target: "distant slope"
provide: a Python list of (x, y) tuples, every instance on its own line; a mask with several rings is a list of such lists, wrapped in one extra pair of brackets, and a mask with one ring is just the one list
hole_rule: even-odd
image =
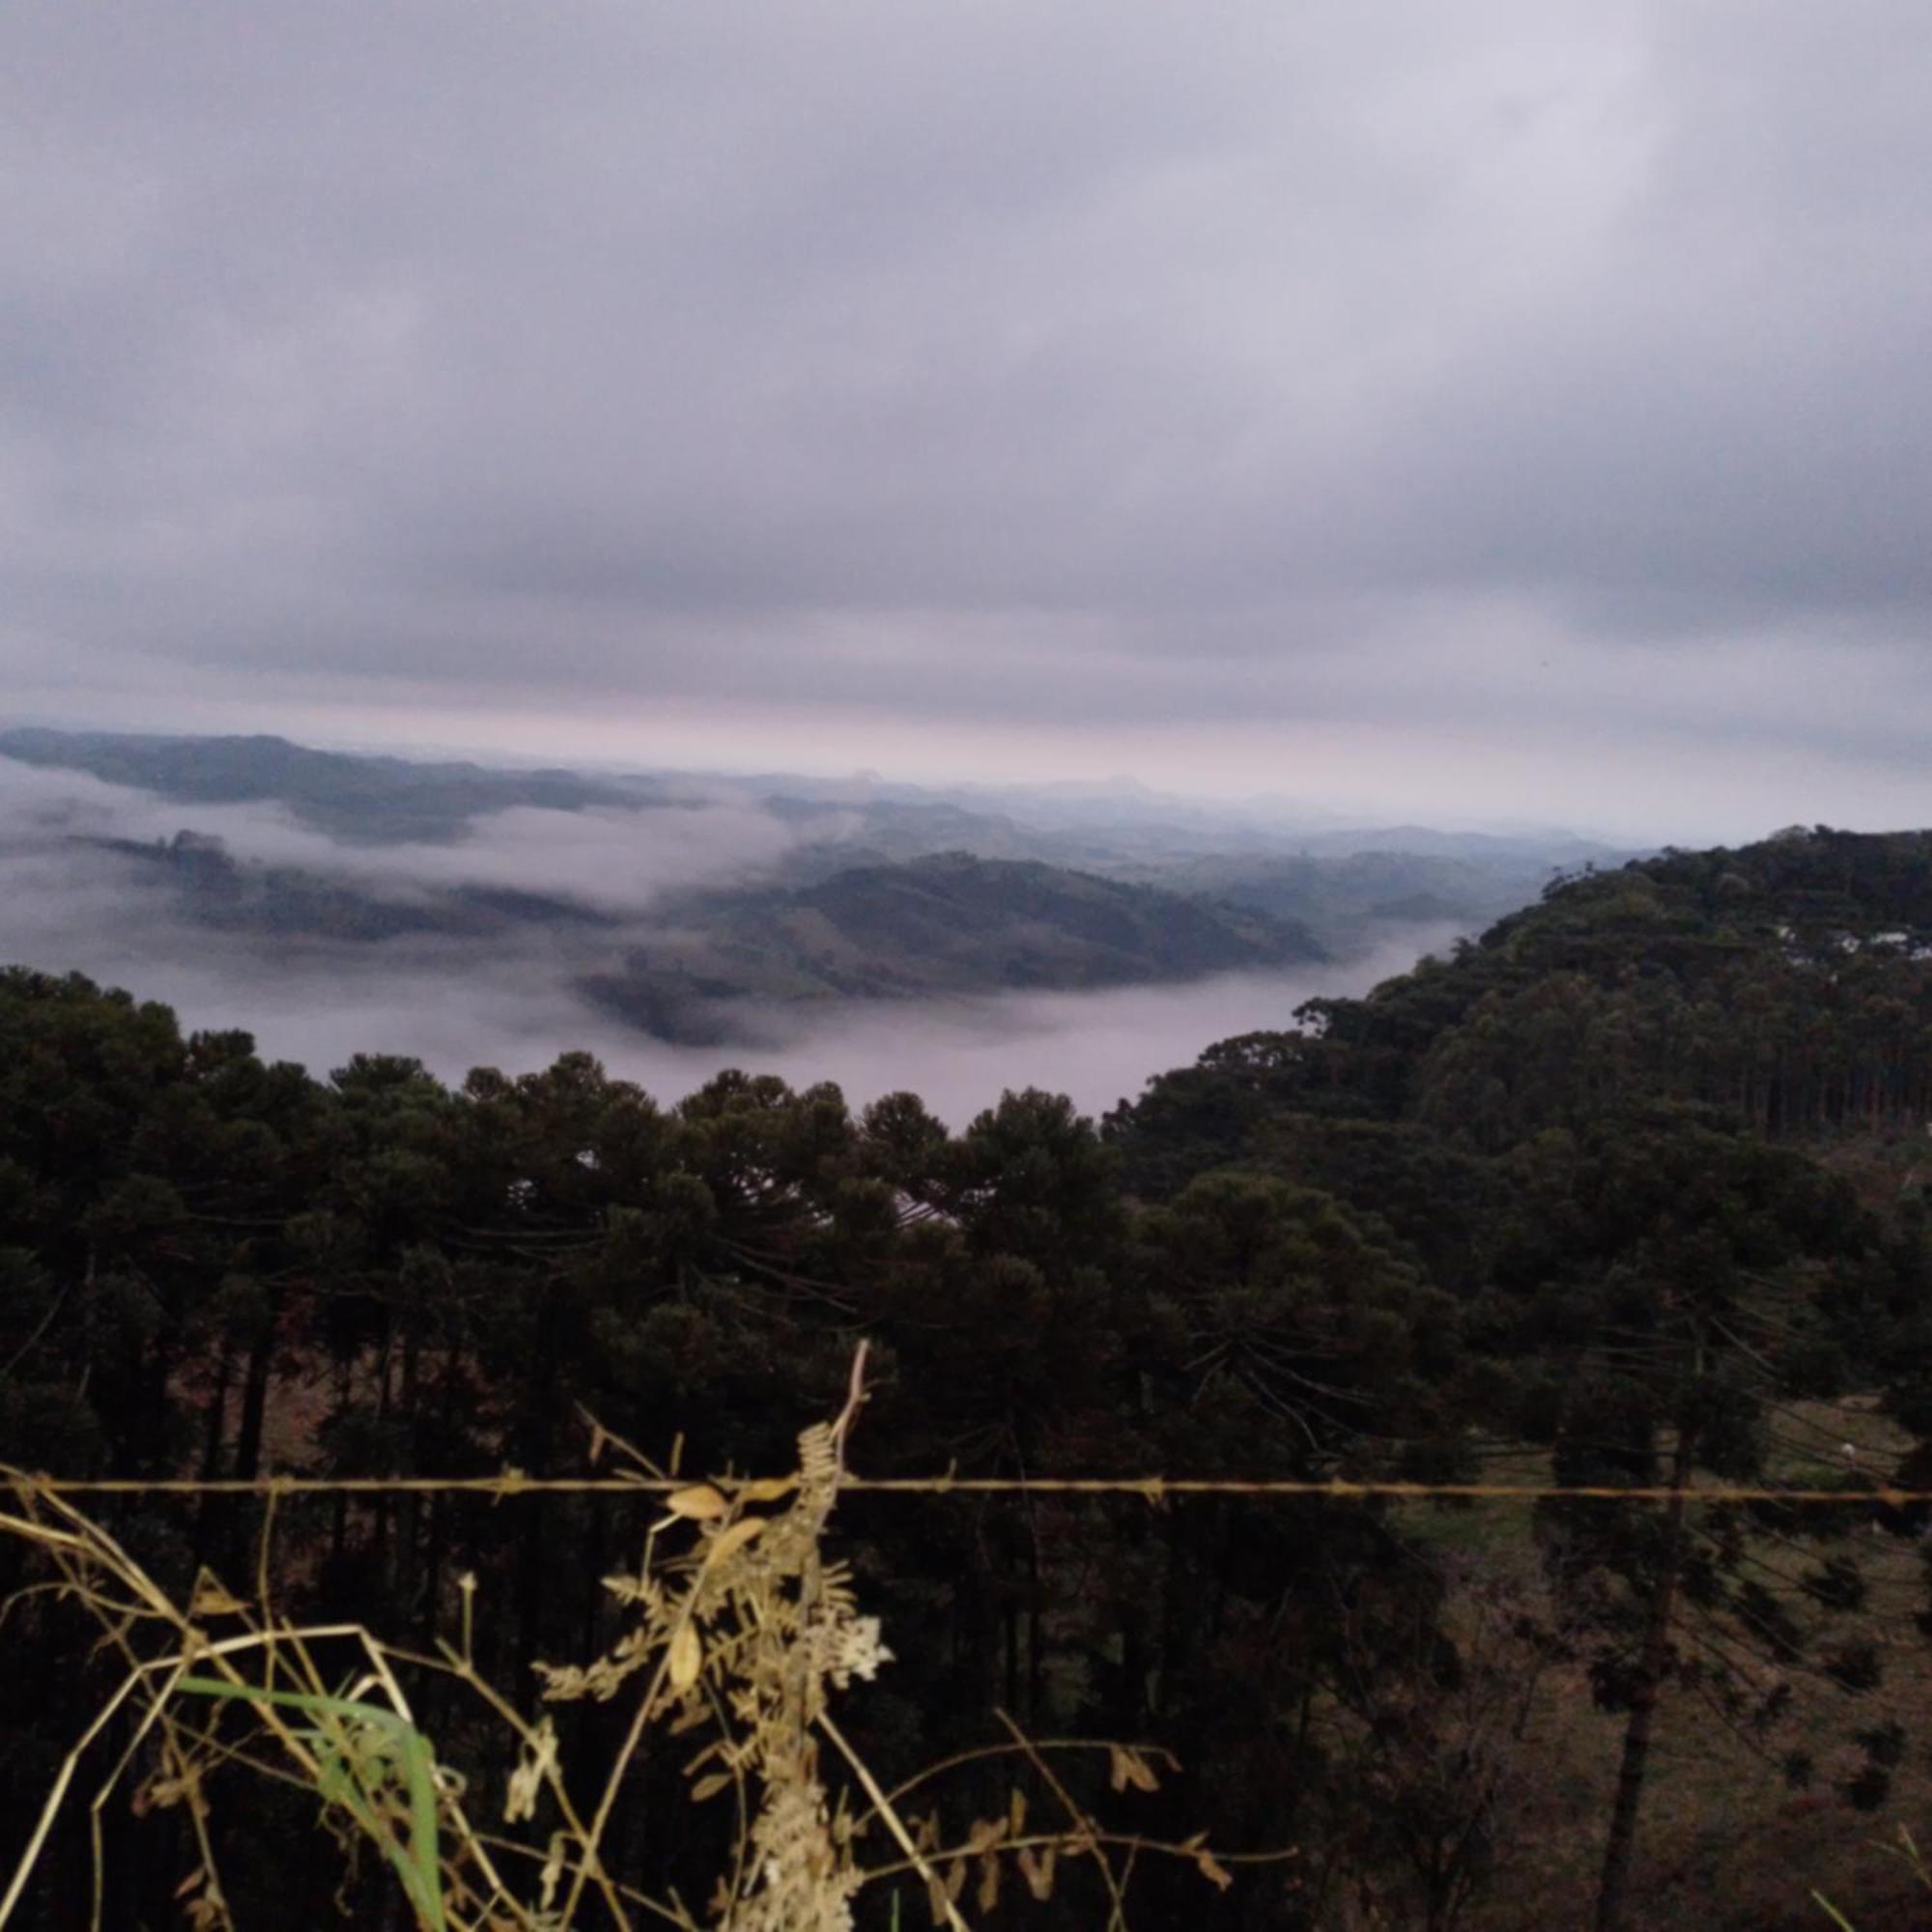
[(914, 997), (1017, 989), (1079, 989), (1186, 980), (1219, 972), (1265, 968), (1325, 956), (1307, 930), (1253, 912), (1032, 862), (988, 861), (951, 852), (897, 866), (861, 866), (799, 889), (772, 889), (717, 896), (686, 905), (676, 928), (632, 951), (619, 972), (589, 976), (582, 984), (601, 1006), (668, 1037), (709, 1037), (723, 1022), (719, 1004), (736, 1000), (785, 1001), (838, 997)]
[(1537, 898), (1558, 870), (1553, 859), (1542, 852), (1474, 850), (1473, 854), (1371, 846), (1337, 856), (1208, 856), (1160, 875), (1172, 889), (1207, 894), (1273, 918), (1298, 923), (1314, 932), (1330, 951), (1342, 954), (1364, 950), (1395, 924), (1458, 923), (1473, 931)]
[(1485, 865), (1579, 866), (1586, 863), (1602, 864), (1624, 855), (1611, 846), (1559, 829), (1511, 834), (1453, 831), (1408, 824), (1313, 832), (1297, 840), (1303, 853), (1323, 859), (1392, 853), (1426, 855)]
[(1244, 909), (1303, 930), (1327, 952), (1340, 956), (1368, 951), (1398, 925), (1452, 923), (1473, 931), (1536, 898), (1558, 870), (1617, 864), (1633, 855), (1560, 833), (1511, 838), (1409, 827), (1310, 836), (1279, 834), (1271, 846), (1246, 832), (1236, 845), (1203, 848), (1201, 834), (1178, 826), (1132, 826), (1076, 831), (1043, 829), (1005, 814), (973, 812), (952, 805), (876, 799), (849, 806), (776, 794), (760, 800), (765, 809), (781, 813), (808, 839), (783, 864), (784, 883), (800, 886), (864, 866), (902, 862), (951, 848), (986, 860), (1029, 860)]
[(522, 806), (574, 811), (596, 806), (633, 807), (651, 802), (636, 788), (594, 781), (565, 770), (499, 771), (466, 762), (426, 763), (387, 756), (345, 754), (312, 750), (276, 736), (175, 737), (69, 732), (24, 727), (0, 731), (0, 755), (32, 765), (85, 772), (109, 783), (145, 789), (176, 800), (205, 804), (274, 801), (286, 804), (303, 820), (339, 837), (366, 842), (452, 838), (475, 814)]
[(601, 930), (622, 923), (618, 919), (563, 896), (472, 884), (387, 895), (360, 882), (284, 866), (241, 863), (228, 852), (221, 840), (183, 831), (167, 840), (149, 842), (108, 838), (74, 839), (78, 849), (111, 855), (130, 867), (130, 883), (169, 893), (174, 913), (201, 927), (277, 939), (314, 939), (364, 944), (415, 935), (484, 941), (525, 927)]

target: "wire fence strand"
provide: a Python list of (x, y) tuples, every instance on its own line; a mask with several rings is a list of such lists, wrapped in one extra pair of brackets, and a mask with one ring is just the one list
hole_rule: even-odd
[[(840, 1477), (840, 1492), (888, 1495), (1123, 1496), (1157, 1504), (1173, 1498), (1218, 1495), (1267, 1498), (1668, 1502), (1678, 1492), (1665, 1485), (1565, 1485), (1527, 1483), (1431, 1483), (1389, 1479), (1244, 1479), (1152, 1476), (1094, 1477), (867, 1477), (847, 1473)], [(19, 1490), (51, 1497), (132, 1495), (292, 1497), (471, 1494), (501, 1500), (528, 1494), (666, 1496), (705, 1481), (725, 1492), (765, 1479), (725, 1475), (696, 1476), (533, 1477), (512, 1469), (496, 1474), (456, 1477), (331, 1477), (274, 1473), (253, 1478), (75, 1478), (10, 1471), (0, 1477)], [(1932, 1503), (1932, 1491), (1877, 1485), (1867, 1488), (1805, 1488), (1717, 1485), (1681, 1492), (1692, 1503), (1781, 1504), (1902, 1507)]]

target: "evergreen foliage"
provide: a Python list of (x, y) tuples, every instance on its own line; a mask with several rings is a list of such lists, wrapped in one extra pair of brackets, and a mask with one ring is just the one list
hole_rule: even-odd
[[(1096, 1126), (1059, 1096), (1022, 1090), (951, 1135), (908, 1094), (853, 1112), (838, 1092), (731, 1071), (668, 1107), (579, 1053), (520, 1078), (481, 1068), (452, 1091), (409, 1059), (359, 1056), (324, 1082), (88, 980), (13, 970), (0, 977), (0, 1462), (72, 1474), (570, 1472), (582, 1465), (588, 1414), (634, 1443), (683, 1438), (689, 1467), (782, 1467), (801, 1429), (837, 1406), (853, 1336), (871, 1338), (877, 1381), (860, 1453), (869, 1473), (1467, 1476), (1501, 1451), (1548, 1455), (1558, 1481), (1676, 1489), (1663, 1511), (1563, 1500), (1538, 1513), (1546, 1606), (1503, 1603), (1399, 1510), (1355, 1502), (1142, 1504), (959, 1496), (917, 1507), (861, 1495), (842, 1511), (852, 1564), (889, 1630), (921, 1633), (852, 1712), (868, 1758), (906, 1767), (980, 1744), (996, 1705), (1037, 1733), (1157, 1737), (1187, 1768), (1145, 1803), (1152, 1833), (1211, 1814), (1218, 1844), (1300, 1844), (1300, 1861), (1172, 1904), (1208, 1930), (1330, 1924), (1344, 1891), (1433, 1932), (1476, 1922), (1510, 1784), (1503, 1718), (1525, 1684), (1569, 1667), (1627, 1724), (1603, 1889), (1577, 1913), (1614, 1926), (1640, 1867), (1648, 1723), (1662, 1698), (1692, 1697), (1770, 1752), (1798, 1686), (1842, 1695), (1846, 1797), (1875, 1806), (1915, 1741), (1867, 1707), (1881, 1661), (1851, 1626), (1868, 1596), (1853, 1513), (1698, 1506), (1699, 1482), (1774, 1475), (1792, 1400), (1876, 1389), (1913, 1436), (1932, 1439), (1921, 1141), (1932, 1114), (1932, 836), (1817, 832), (1575, 877), (1483, 936), (1358, 1000), (1313, 1002), (1291, 1027), (1222, 1042)], [(611, 1498), (390, 1496), (285, 1512), (276, 1545), (302, 1610), (432, 1636), (449, 1626), (466, 1574), (492, 1604), (478, 1667), (535, 1695), (538, 1658), (597, 1655), (614, 1634), (603, 1577), (630, 1532)], [(60, 1604), (22, 1598), (9, 1627), (16, 1667), (0, 1686), (2, 1820), (27, 1819), (84, 1706), (88, 1664)], [(138, 1504), (112, 1518), (165, 1583), (244, 1564), (260, 1506)], [(110, 1816), (126, 1924), (166, 1922), (178, 1818)], [(612, 1868), (662, 1891), (705, 1849), (618, 1823)], [(241, 1883), (326, 1899), (337, 1881), (294, 1832)], [(60, 1841), (36, 1908), (51, 1927), (85, 1845)], [(1797, 1582), (1766, 1581), (1767, 1537)], [(0, 1589), (32, 1579), (0, 1548)]]

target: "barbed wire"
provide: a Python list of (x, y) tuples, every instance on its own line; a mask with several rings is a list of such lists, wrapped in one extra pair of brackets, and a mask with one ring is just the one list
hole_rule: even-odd
[[(1774, 1486), (1562, 1485), (1526, 1483), (1430, 1483), (1390, 1479), (1257, 1479), (1151, 1476), (1095, 1477), (866, 1477), (847, 1473), (840, 1478), (840, 1492), (886, 1495), (1045, 1495), (1135, 1497), (1155, 1504), (1174, 1498), (1225, 1495), (1256, 1498), (1668, 1502), (1680, 1495), (1686, 1502), (1888, 1507), (1932, 1504), (1932, 1489), (1788, 1488)], [(501, 1500), (527, 1494), (665, 1496), (706, 1482), (726, 1494), (756, 1484), (768, 1488), (769, 1479), (731, 1475), (534, 1477), (510, 1468), (497, 1474), (460, 1477), (330, 1477), (276, 1473), (253, 1478), (73, 1478), (7, 1470), (0, 1479), (21, 1492), (52, 1497), (123, 1495), (274, 1497), (471, 1494)]]

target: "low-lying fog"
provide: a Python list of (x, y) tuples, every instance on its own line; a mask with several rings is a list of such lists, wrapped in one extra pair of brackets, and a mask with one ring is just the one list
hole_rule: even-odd
[(1067, 1094), (1090, 1114), (1137, 1094), (1148, 1076), (1191, 1062), (1208, 1044), (1235, 1034), (1289, 1025), (1294, 1007), (1317, 994), (1357, 993), (1446, 944), (1455, 928), (1427, 926), (1361, 960), (1282, 974), (1232, 974), (1182, 984), (1075, 993), (1016, 993), (945, 1003), (850, 1002), (772, 1016), (775, 1028), (797, 1029), (782, 1043), (760, 1049), (676, 1047), (638, 1035), (520, 969), (483, 971), (452, 958), (445, 973), (431, 962), (290, 955), (270, 968), (241, 958), (164, 956), (129, 944), (67, 949), (19, 963), (73, 969), (173, 1006), (185, 1029), (245, 1027), (266, 1057), (298, 1060), (322, 1075), (358, 1051), (411, 1054), (452, 1082), (479, 1064), (518, 1073), (541, 1067), (568, 1049), (590, 1049), (610, 1069), (665, 1100), (677, 1099), (727, 1065), (778, 1074), (796, 1086), (835, 1080), (855, 1106), (891, 1091), (911, 1090), (955, 1129), (1010, 1087), (1036, 1086)]
[(533, 929), (496, 951), (440, 938), (349, 944), (221, 931), (189, 922), (133, 862), (86, 841), (106, 837), (154, 840), (184, 828), (225, 838), (234, 856), (424, 887), (466, 881), (592, 892), (640, 914), (654, 893), (707, 878), (723, 883), (753, 875), (791, 839), (778, 822), (738, 809), (625, 815), (620, 839), (608, 813), (503, 812), (477, 819), (470, 838), (440, 847), (346, 848), (296, 823), (279, 806), (190, 806), (69, 773), (30, 772), (0, 758), (0, 961), (86, 976), (174, 1007), (185, 1029), (246, 1029), (266, 1057), (297, 1060), (323, 1075), (359, 1052), (412, 1055), (452, 1082), (479, 1064), (522, 1073), (582, 1047), (665, 1101), (680, 1097), (727, 1065), (777, 1073), (795, 1085), (835, 1080), (856, 1106), (890, 1091), (912, 1090), (955, 1128), (1012, 1086), (1066, 1092), (1084, 1111), (1099, 1112), (1223, 1037), (1291, 1024), (1293, 1008), (1312, 995), (1359, 992), (1451, 941), (1456, 927), (1419, 924), (1353, 962), (1097, 992), (1017, 992), (937, 1003), (868, 1001), (798, 1005), (745, 1015), (761, 1047), (672, 1047), (588, 1008), (569, 986), (581, 941)]

